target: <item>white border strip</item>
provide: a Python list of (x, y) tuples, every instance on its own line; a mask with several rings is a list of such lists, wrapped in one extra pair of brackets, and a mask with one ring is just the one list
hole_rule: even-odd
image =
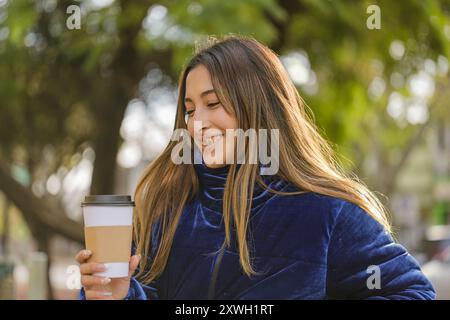
[(84, 206), (83, 209), (84, 221), (85, 227), (106, 226), (124, 226), (132, 224), (133, 208), (131, 205), (130, 207), (124, 206)]

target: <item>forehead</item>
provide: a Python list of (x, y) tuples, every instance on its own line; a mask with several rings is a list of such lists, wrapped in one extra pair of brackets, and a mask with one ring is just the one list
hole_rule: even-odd
[(196, 93), (200, 93), (206, 90), (212, 89), (213, 87), (209, 71), (203, 65), (199, 65), (190, 70), (186, 78), (186, 91), (187, 93), (191, 92), (195, 94)]

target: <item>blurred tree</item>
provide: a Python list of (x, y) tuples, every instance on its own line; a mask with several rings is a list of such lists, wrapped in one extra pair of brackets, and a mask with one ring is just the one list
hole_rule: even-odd
[[(41, 250), (49, 253), (49, 241), (53, 234), (59, 234), (69, 239), (83, 243), (82, 225), (71, 220), (49, 193), (40, 199), (30, 190), (35, 180), (45, 180), (62, 166), (69, 168), (77, 163), (71, 163), (71, 156), (90, 145), (95, 151), (94, 171), (91, 188), (91, 194), (113, 193), (116, 157), (120, 141), (119, 130), (128, 101), (134, 97), (140, 80), (155, 65), (169, 75), (175, 78), (176, 58), (172, 58), (174, 42), (167, 46), (159, 46), (146, 36), (142, 26), (153, 1), (116, 1), (105, 7), (96, 8), (90, 0), (79, 3), (83, 10), (81, 29), (68, 30), (65, 24), (67, 18), (66, 9), (73, 1), (1, 1), (1, 34), (6, 34), (0, 42), (0, 76), (1, 88), (0, 117), (8, 123), (0, 128), (0, 188), (11, 201), (20, 209)], [(14, 167), (24, 168), (30, 178), (19, 183), (13, 171)], [(249, 31), (252, 25), (248, 15), (244, 15), (240, 19)], [(257, 12), (259, 7), (248, 3), (245, 7), (247, 11)], [(165, 5), (173, 5), (176, 12), (179, 8), (172, 1)], [(185, 53), (187, 45), (176, 48)], [(48, 148), (52, 152), (44, 152)]]
[[(0, 109), (0, 115), (9, 125), (1, 127), (1, 144), (2, 164), (0, 172), (0, 188), (22, 212), (38, 244), (38, 249), (49, 253), (49, 240), (55, 233), (83, 244), (82, 226), (68, 218), (63, 208), (49, 197), (38, 198), (30, 191), (34, 180), (45, 179), (62, 166), (71, 167), (70, 156), (90, 144), (95, 150), (94, 174), (91, 189), (92, 194), (112, 193), (116, 156), (119, 143), (119, 129), (127, 103), (134, 95), (134, 91), (139, 81), (145, 74), (148, 62), (155, 62), (168, 69), (170, 54), (167, 50), (141, 53), (135, 49), (135, 42), (150, 3), (142, 1), (120, 1), (114, 7), (86, 13), (85, 19), (100, 19), (89, 27), (78, 30), (65, 29), (66, 9), (72, 3), (68, 1), (15, 1), (5, 3), (1, 13), (7, 16), (4, 23), (9, 34), (8, 40), (2, 43), (0, 73), (2, 87)], [(31, 178), (29, 182), (22, 185), (13, 180), (9, 163), (24, 167)], [(41, 151), (51, 145), (50, 158)], [(114, 19), (109, 27), (105, 22)]]

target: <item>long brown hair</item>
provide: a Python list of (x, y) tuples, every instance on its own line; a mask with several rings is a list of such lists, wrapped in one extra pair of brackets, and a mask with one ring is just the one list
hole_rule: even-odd
[[(240, 36), (228, 36), (221, 39), (210, 38), (206, 46), (199, 49), (180, 74), (177, 110), (174, 129), (186, 128), (184, 117), (184, 102), (186, 78), (190, 70), (201, 64), (209, 71), (214, 88), (221, 103), (228, 112), (236, 117), (240, 129), (279, 129), (279, 176), (301, 190), (293, 194), (312, 192), (344, 199), (358, 205), (385, 227), (386, 231), (391, 231), (386, 212), (382, 204), (372, 192), (353, 175), (346, 174), (339, 164), (329, 144), (319, 133), (310, 115), (309, 110), (290, 79), (276, 54), (270, 49), (254, 39)], [(160, 275), (165, 268), (178, 223), (184, 207), (197, 194), (199, 183), (193, 164), (176, 164), (171, 161), (172, 151), (178, 142), (172, 140), (160, 155), (149, 164), (139, 182), (135, 194), (136, 207), (134, 226), (134, 240), (137, 251), (147, 258), (141, 260), (138, 276), (144, 283), (149, 283)], [(226, 238), (223, 246), (230, 246), (231, 220), (235, 224), (240, 261), (243, 271), (249, 276), (256, 274), (251, 262), (251, 246), (248, 227), (250, 207), (255, 182), (267, 187), (260, 176), (256, 165), (244, 162), (237, 171), (236, 163), (230, 165), (223, 197), (223, 217)], [(291, 193), (268, 190), (282, 195)]]

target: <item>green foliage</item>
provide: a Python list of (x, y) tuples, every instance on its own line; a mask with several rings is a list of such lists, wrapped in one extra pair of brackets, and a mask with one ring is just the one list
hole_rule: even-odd
[[(102, 113), (106, 105), (114, 99), (116, 92), (109, 92), (105, 84), (124, 83), (123, 87), (136, 87), (150, 65), (157, 65), (175, 81), (179, 70), (192, 54), (194, 42), (208, 34), (221, 35), (232, 33), (252, 36), (270, 46), (275, 44), (280, 55), (301, 49), (307, 53), (318, 82), (319, 90), (310, 96), (299, 85), (299, 91), (314, 112), (317, 123), (323, 132), (334, 145), (338, 145), (343, 157), (351, 159), (359, 169), (366, 155), (378, 150), (386, 159), (403, 148), (415, 131), (416, 125), (407, 124), (403, 127), (386, 114), (389, 94), (395, 91), (410, 96), (405, 84), (401, 87), (393, 87), (389, 79), (395, 71), (406, 79), (420, 69), (426, 59), (436, 60), (440, 56), (450, 58), (450, 1), (353, 1), (305, 0), (301, 1), (249, 0), (200, 0), (195, 2), (186, 0), (152, 2), (148, 1), (115, 1), (105, 8), (83, 10), (81, 30), (68, 30), (64, 24), (68, 16), (65, 10), (72, 1), (59, 1), (53, 9), (42, 10), (43, 1), (9, 0), (0, 10), (0, 33), (7, 28), (8, 36), (0, 39), (0, 120), (0, 153), (11, 161), (15, 160), (13, 151), (19, 147), (27, 152), (26, 160), (42, 161), (41, 149), (50, 144), (57, 150), (60, 164), (85, 144), (91, 142), (96, 133), (96, 127), (92, 119), (94, 114)], [(145, 29), (145, 16), (157, 5), (167, 8), (160, 33), (151, 25), (152, 30)], [(381, 30), (369, 30), (366, 26), (367, 8), (372, 3), (381, 7)], [(400, 40), (405, 46), (405, 56), (397, 61), (388, 53), (393, 40)], [(385, 88), (380, 97), (372, 98), (367, 90), (377, 76), (385, 82)], [(448, 85), (448, 77), (435, 80), (440, 84), (434, 95), (439, 97)], [(433, 109), (441, 108), (437, 101), (430, 112), (430, 122), (436, 117)]]

